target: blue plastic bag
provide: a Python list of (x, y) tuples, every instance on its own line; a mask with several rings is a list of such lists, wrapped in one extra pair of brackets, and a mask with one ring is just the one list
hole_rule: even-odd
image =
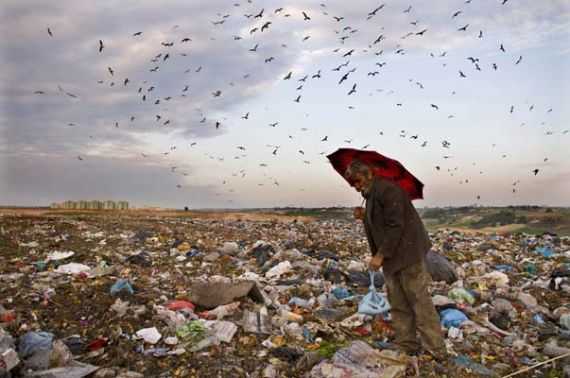
[(45, 332), (34, 332), (30, 331), (24, 335), (19, 338), (19, 351), (20, 357), (25, 358), (32, 355), (38, 351), (43, 350), (51, 350), (54, 337), (53, 333)]
[(343, 287), (337, 287), (333, 289), (332, 288), (331, 293), (339, 300), (341, 300), (346, 299), (351, 297), (352, 295), (349, 290)]
[(134, 290), (128, 280), (124, 279), (120, 279), (111, 287), (110, 292), (110, 294), (114, 296), (123, 291), (127, 291), (126, 292), (131, 295), (134, 294)]
[(548, 258), (553, 256), (554, 255), (554, 251), (552, 247), (548, 246), (540, 246), (542, 247), (537, 247), (535, 250), (535, 252), (541, 254), (543, 257)]
[(459, 328), (462, 323), (468, 319), (466, 315), (462, 312), (458, 310), (454, 309), (445, 309), (440, 313), (441, 323), (445, 328), (456, 327), (454, 328)]
[(369, 292), (363, 297), (358, 306), (358, 313), (370, 315), (377, 315), (385, 313), (390, 310), (390, 306), (387, 300), (383, 295), (378, 293), (374, 285), (374, 272), (369, 272), (370, 276), (370, 283)]

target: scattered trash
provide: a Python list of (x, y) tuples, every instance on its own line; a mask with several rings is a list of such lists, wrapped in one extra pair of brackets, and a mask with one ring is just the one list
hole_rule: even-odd
[(464, 355), (460, 355), (455, 358), (454, 361), (457, 366), (464, 368), (466, 368), (480, 376), (484, 376), (493, 377), (497, 375), (493, 371), (482, 365), (473, 361)]
[(380, 352), (362, 341), (355, 341), (350, 346), (338, 350), (333, 356), (331, 361), (327, 360), (321, 362), (311, 370), (309, 377), (316, 378), (366, 377), (393, 378), (403, 377), (406, 371), (406, 366), (410, 363), (410, 359), (404, 355), (398, 355), (387, 350)]
[[(403, 377), (405, 368), (415, 365), (413, 360), (395, 353), (393, 325), (382, 272), (367, 273), (366, 258), (369, 254), (361, 224), (334, 219), (305, 222), (275, 222), (167, 217), (158, 219), (129, 215), (118, 221), (93, 215), (77, 217), (54, 217), (49, 220), (2, 217), (0, 251), (0, 376), (81, 377), (137, 378), (147, 376), (202, 376), (223, 371), (223, 375), (281, 377)], [(466, 371), (455, 376), (507, 374), (570, 351), (570, 238), (528, 234), (490, 235), (441, 230), (431, 234), (434, 249), (425, 256), (433, 281), (429, 289), (445, 330), (446, 345), (452, 357), (441, 365)], [(420, 355), (420, 377), (439, 373)], [(538, 367), (536, 376), (546, 375), (547, 369)], [(553, 254), (536, 252), (544, 247)], [(562, 375), (562, 356), (557, 374)]]

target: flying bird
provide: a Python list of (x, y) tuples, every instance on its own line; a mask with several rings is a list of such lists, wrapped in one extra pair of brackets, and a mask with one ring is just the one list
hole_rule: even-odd
[(465, 78), (466, 78), (466, 76), (460, 69), (459, 72), (460, 77)]
[(291, 79), (292, 75), (292, 71), (290, 71), (283, 79), (283, 80), (287, 80)]
[(49, 36), (52, 37), (53, 37), (53, 35), (51, 30), (48, 26), (47, 31)]
[(303, 12), (302, 10), (303, 19), (306, 21), (311, 20), (311, 19), (304, 10)]
[(101, 53), (104, 48), (104, 45), (102, 40), (99, 40), (99, 53)]
[(466, 25), (456, 30), (461, 31), (466, 31), (469, 26), (469, 24), (466, 24)]
[(523, 59), (522, 54), (521, 57), (520, 55), (518, 59), (515, 63), (515, 65), (519, 65), (517, 64), (521, 63), (522, 59)]
[(502, 43), (500, 44), (500, 48), (499, 48), (502, 52), (506, 52), (506, 51)]
[(265, 30), (269, 28), (269, 27), (272, 23), (271, 21), (267, 21), (267, 22), (263, 24), (261, 28), (261, 32), (263, 32)]
[(138, 36), (142, 35), (143, 32), (137, 32), (132, 35), (134, 36)]
[(326, 136), (322, 138), (321, 141), (322, 142), (328, 141), (328, 136)]
[(436, 110), (439, 110), (439, 107), (438, 106), (434, 104), (430, 104), (431, 107)]
[(367, 20), (368, 20), (375, 16), (378, 11), (379, 11), (385, 7), (385, 4), (382, 4), (376, 8), (372, 11), (368, 13), (368, 15)]
[(356, 89), (357, 85), (358, 84), (354, 83), (351, 89), (348, 93), (348, 95), (352, 95), (352, 94), (356, 93)]
[(452, 14), (452, 18), (454, 18), (460, 15), (462, 12), (463, 11), (459, 10)]

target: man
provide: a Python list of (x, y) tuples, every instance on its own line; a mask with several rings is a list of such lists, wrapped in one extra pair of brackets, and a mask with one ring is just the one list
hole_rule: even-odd
[(425, 255), (431, 246), (428, 235), (421, 220), (405, 191), (397, 184), (387, 179), (375, 176), (369, 166), (359, 161), (353, 161), (344, 175), (362, 195), (366, 200), (365, 209), (359, 208), (355, 209), (355, 217), (363, 220), (366, 234), (372, 255), (368, 268), (373, 271), (383, 268), (396, 338), (396, 345), (407, 353), (413, 355), (420, 353), (421, 346), (416, 337), (416, 330), (420, 335), (425, 349), (437, 359), (444, 359), (447, 353), (442, 334), (439, 318), (427, 289), (431, 279), (425, 265)]

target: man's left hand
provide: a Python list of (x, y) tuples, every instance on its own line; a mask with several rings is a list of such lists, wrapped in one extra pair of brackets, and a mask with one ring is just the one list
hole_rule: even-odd
[(380, 269), (381, 266), (382, 268), (384, 258), (380, 255), (374, 255), (371, 259), (369, 263), (369, 270), (372, 271), (376, 271)]

